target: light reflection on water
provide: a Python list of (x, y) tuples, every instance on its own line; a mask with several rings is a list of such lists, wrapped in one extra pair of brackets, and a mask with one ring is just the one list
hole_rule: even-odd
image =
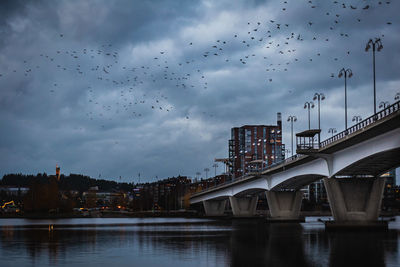
[(261, 220), (213, 220), (174, 218), (156, 218), (130, 219), (110, 218), (42, 220), (8, 219), (0, 219), (0, 266), (113, 266), (284, 266), (399, 266), (400, 260), (399, 242), (400, 224), (400, 216), (390, 223), (390, 231), (385, 233), (372, 232), (340, 233), (326, 233), (323, 224), (315, 218), (307, 218), (306, 223), (278, 223), (268, 224)]

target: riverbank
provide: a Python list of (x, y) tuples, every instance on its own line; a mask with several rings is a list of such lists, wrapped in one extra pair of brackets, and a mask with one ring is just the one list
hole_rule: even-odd
[[(195, 210), (175, 210), (173, 211), (139, 211), (135, 212), (123, 211), (92, 211), (86, 214), (72, 213), (29, 213), (7, 214), (0, 214), (0, 219), (5, 218), (15, 218), (38, 219), (56, 219), (79, 218), (144, 218), (163, 217), (167, 218), (171, 217), (196, 218), (203, 218), (207, 216)], [(300, 217), (319, 217), (332, 216), (331, 211), (300, 211)], [(382, 211), (380, 214), (381, 217), (387, 217), (400, 216), (400, 211)], [(269, 217), (269, 211), (257, 211), (257, 213), (254, 217), (262, 218), (263, 217)], [(228, 212), (223, 217), (232, 218), (232, 214)]]

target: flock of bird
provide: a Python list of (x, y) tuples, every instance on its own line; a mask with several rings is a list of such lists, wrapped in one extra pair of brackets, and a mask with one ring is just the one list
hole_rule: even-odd
[[(23, 67), (6, 71), (0, 69), (0, 83), (16, 75), (30, 78), (38, 72), (45, 70), (55, 69), (54, 79), (48, 92), (55, 95), (69, 86), (80, 86), (85, 90), (87, 101), (86, 105), (92, 108), (85, 114), (89, 120), (98, 120), (101, 128), (106, 127), (105, 120), (112, 120), (119, 113), (132, 119), (141, 117), (150, 110), (167, 113), (173, 112), (176, 108), (168, 98), (172, 96), (177, 97), (183, 94), (199, 93), (214, 87), (208, 80), (208, 74), (215, 68), (245, 68), (263, 59), (265, 69), (265, 82), (266, 86), (274, 82), (275, 73), (290, 72), (292, 65), (299, 64), (306, 67), (316, 61), (346, 62), (346, 57), (351, 56), (351, 50), (340, 51), (338, 55), (324, 54), (321, 50), (307, 56), (298, 53), (304, 43), (316, 42), (321, 47), (332, 38), (349, 38), (350, 34), (342, 31), (344, 23), (361, 24), (368, 19), (368, 11), (382, 7), (390, 8), (391, 1), (370, 1), (360, 0), (356, 3), (332, 1), (329, 9), (319, 6), (316, 0), (305, 1), (308, 8), (327, 18), (329, 22), (324, 30), (317, 30), (323, 34), (317, 35), (314, 27), (320, 27), (319, 21), (305, 20), (302, 25), (293, 25), (277, 19), (266, 18), (258, 21), (248, 21), (243, 26), (246, 30), (237, 32), (228, 37), (215, 40), (207, 46), (189, 40), (181, 49), (192, 55), (185, 59), (178, 59), (167, 50), (158, 51), (145, 60), (146, 64), (132, 64), (110, 44), (102, 45), (97, 48), (56, 49), (40, 53), (21, 62)], [(281, 2), (280, 12), (288, 12), (290, 8), (289, 0)], [(57, 37), (62, 42), (68, 38), (68, 33), (60, 33)], [(72, 77), (74, 84), (62, 84), (66, 77)], [(184, 119), (190, 119), (191, 113), (187, 110), (184, 115)], [(332, 78), (337, 76), (331, 71), (325, 76)], [(207, 111), (203, 111), (202, 115), (215, 116)], [(385, 25), (392, 25), (391, 21), (386, 21)], [(355, 16), (347, 12), (354, 12)]]

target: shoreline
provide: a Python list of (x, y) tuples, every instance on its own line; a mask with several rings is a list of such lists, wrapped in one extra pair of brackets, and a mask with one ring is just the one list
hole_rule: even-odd
[[(180, 217), (189, 218), (210, 218), (210, 217), (196, 211), (192, 210), (186, 211), (146, 211), (138, 212), (104, 211), (96, 211), (92, 212), (87, 215), (78, 214), (74, 213), (58, 213), (54, 214), (42, 213), (16, 214), (1, 214), (0, 219), (9, 219), (13, 218), (30, 219), (57, 219), (80, 218), (154, 218), (158, 217), (163, 218), (176, 218)], [(323, 217), (332, 216), (331, 211), (300, 211), (300, 217)], [(400, 211), (382, 211), (379, 217), (389, 217), (400, 216)], [(269, 218), (269, 211), (261, 211), (256, 214), (253, 218)], [(215, 218), (234, 218), (231, 213), (226, 213), (224, 216), (214, 217)]]

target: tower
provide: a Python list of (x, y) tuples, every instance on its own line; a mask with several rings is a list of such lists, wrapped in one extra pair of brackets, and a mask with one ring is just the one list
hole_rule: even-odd
[(56, 175), (58, 182), (60, 179), (60, 168), (56, 163)]

